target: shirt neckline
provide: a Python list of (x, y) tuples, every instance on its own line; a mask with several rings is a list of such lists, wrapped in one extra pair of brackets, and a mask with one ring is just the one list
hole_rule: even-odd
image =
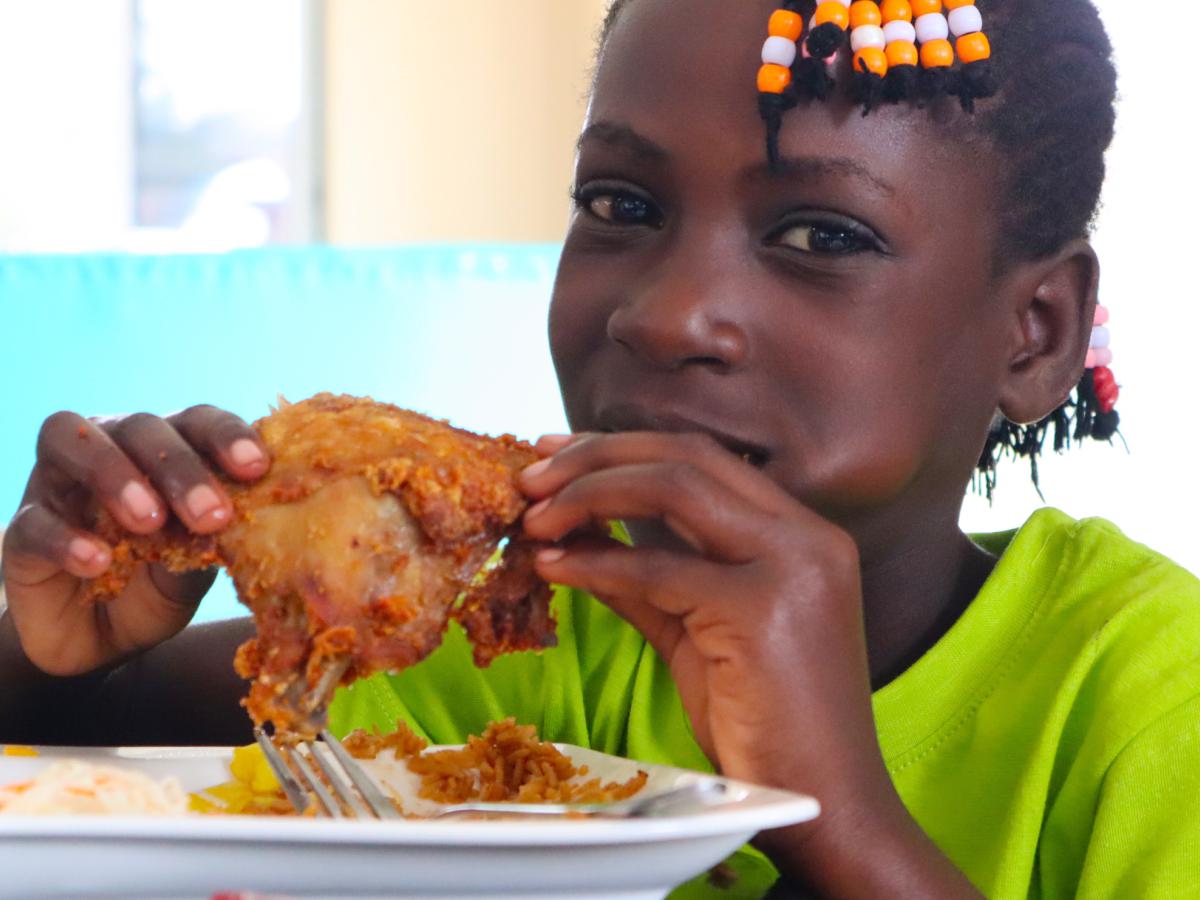
[(1074, 520), (1056, 509), (1046, 508), (1036, 511), (1018, 531), (975, 537), (976, 542), (992, 552), (1001, 551), (1000, 558), (974, 600), (940, 640), (901, 675), (874, 693), (872, 700), (879, 743), (889, 769), (903, 768), (907, 755), (933, 740), (947, 727), (952, 727), (968, 718), (1011, 666), (1021, 638), (1051, 590), (1064, 554), (1052, 551), (1063, 543)]

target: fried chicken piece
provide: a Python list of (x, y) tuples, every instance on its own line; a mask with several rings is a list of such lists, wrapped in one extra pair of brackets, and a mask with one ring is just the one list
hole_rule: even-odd
[[(335, 687), (381, 670), (398, 670), (420, 661), (438, 646), (450, 619), (460, 620), (474, 646), (475, 664), (485, 666), (502, 653), (554, 645), (548, 586), (533, 572), (533, 548), (519, 536), (519, 518), (528, 504), (515, 485), (518, 472), (537, 458), (530, 445), (507, 435), (496, 439), (479, 436), (416, 413), (366, 399), (321, 394), (300, 403), (286, 404), (254, 425), (274, 458), (268, 475), (251, 485), (225, 481), (236, 513), (230, 526), (213, 536), (190, 535), (175, 520), (154, 536), (134, 536), (105, 515), (96, 530), (114, 545), (113, 567), (90, 585), (89, 600), (118, 595), (142, 561), (159, 561), (175, 572), (224, 564), (235, 582), (239, 598), (253, 612), (258, 634), (237, 651), (236, 669), (253, 683), (244, 704), (257, 723), (269, 720), (283, 737), (311, 737), (322, 725)], [(497, 561), (497, 546), (508, 539)]]

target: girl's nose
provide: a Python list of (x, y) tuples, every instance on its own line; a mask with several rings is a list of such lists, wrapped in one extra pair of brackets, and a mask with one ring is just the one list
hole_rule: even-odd
[[(641, 291), (633, 292), (610, 314), (607, 326), (608, 337), (638, 357), (661, 369), (675, 369), (696, 365), (726, 371), (739, 367), (748, 355), (748, 336), (737, 315), (737, 293), (721, 296), (722, 289), (713, 284), (703, 285), (691, 278), (673, 285), (668, 278)], [(734, 290), (730, 285), (722, 290)]]

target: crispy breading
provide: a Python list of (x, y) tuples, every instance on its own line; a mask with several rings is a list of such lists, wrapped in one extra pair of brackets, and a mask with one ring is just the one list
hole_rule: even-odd
[[(531, 548), (519, 535), (519, 520), (528, 503), (515, 485), (518, 472), (537, 458), (530, 445), (507, 435), (495, 439), (476, 435), (422, 415), (368, 399), (321, 394), (300, 403), (286, 404), (254, 425), (273, 456), (266, 477), (249, 485), (224, 480), (236, 513), (230, 526), (213, 536), (188, 535), (176, 521), (153, 536), (134, 536), (104, 514), (97, 531), (114, 545), (113, 567), (90, 585), (89, 600), (118, 595), (140, 563), (157, 560), (176, 572), (224, 564), (256, 621), (258, 636), (240, 648), (235, 667), (253, 683), (245, 704), (255, 722), (272, 721), (284, 735), (309, 736), (321, 727), (334, 687), (381, 670), (399, 670), (424, 658), (438, 646), (450, 618), (461, 620), (475, 646), (475, 662), (483, 667), (502, 652), (551, 646), (554, 641), (548, 586), (534, 574)], [(482, 571), (504, 539), (508, 543), (498, 563)]]

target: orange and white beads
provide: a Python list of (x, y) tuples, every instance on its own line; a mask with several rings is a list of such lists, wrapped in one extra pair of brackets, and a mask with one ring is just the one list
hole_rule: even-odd
[(973, 112), (975, 99), (992, 96), (997, 91), (991, 61), (992, 50), (989, 39), (983, 31), (983, 20), (974, 0), (945, 0), (949, 30), (955, 39), (955, 49), (962, 65), (958, 76), (952, 87), (952, 92), (958, 95), (965, 110)]
[[(804, 97), (825, 99), (832, 93), (834, 66), (848, 35), (855, 89), (866, 115), (881, 99), (895, 102), (919, 96), (929, 99), (948, 93), (959, 97), (965, 109), (973, 111), (975, 98), (990, 96), (996, 91), (990, 63), (991, 49), (975, 0), (820, 0), (810, 7), (811, 0), (785, 0), (771, 16), (757, 76), (760, 112), (767, 126), (768, 158), (777, 160), (782, 115)], [(814, 9), (807, 23), (800, 10)]]
[(850, 7), (850, 43), (853, 56), (852, 65), (858, 84), (859, 98), (863, 104), (863, 114), (867, 115), (883, 95), (883, 81), (887, 74), (889, 66), (885, 49), (887, 41), (882, 27), (883, 19), (879, 4), (873, 0), (855, 0)]
[(882, 30), (885, 40), (885, 55), (888, 66), (887, 93), (889, 99), (898, 101), (911, 97), (915, 89), (919, 54), (916, 44), (916, 32), (913, 22), (913, 9), (909, 0), (885, 0), (881, 5)]
[(882, 26), (882, 14), (879, 4), (871, 0), (855, 0), (850, 7), (850, 40), (855, 69), (861, 71), (865, 69), (881, 76), (885, 75), (887, 70), (887, 62), (885, 53), (886, 39)]
[(947, 22), (950, 33), (956, 38), (955, 47), (959, 58), (965, 65), (990, 58), (991, 53), (990, 42), (984, 33), (982, 16), (975, 4), (975, 0), (943, 0), (948, 11)]
[(803, 20), (798, 12), (785, 8), (773, 12), (768, 25), (768, 36), (762, 48), (762, 63), (758, 75), (758, 89), (760, 93), (781, 94), (789, 87), (792, 81), (791, 69), (797, 57), (799, 40), (803, 31)]
[(766, 126), (767, 152), (769, 162), (773, 167), (779, 160), (779, 136), (783, 114), (795, 104), (796, 96), (793, 88), (793, 69), (798, 53), (798, 46), (803, 30), (803, 18), (795, 7), (796, 3), (790, 0), (772, 14), (768, 24), (768, 36), (763, 44), (761, 56), (762, 61), (757, 78), (760, 114)]
[(912, 0), (912, 8), (916, 40), (920, 48), (920, 63), (925, 70), (940, 69), (948, 69), (953, 65), (955, 58), (954, 50), (948, 39), (950, 33), (947, 19), (943, 11), (943, 0)]

